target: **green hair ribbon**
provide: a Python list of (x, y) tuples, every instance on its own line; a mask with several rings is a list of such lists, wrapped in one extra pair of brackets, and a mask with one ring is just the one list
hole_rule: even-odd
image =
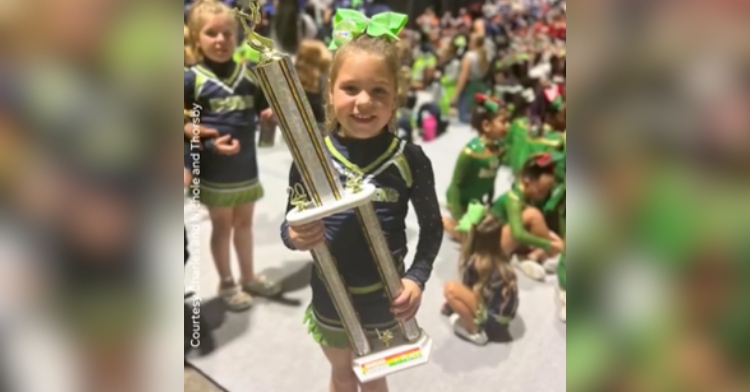
[(364, 34), (374, 37), (385, 37), (395, 41), (399, 40), (398, 35), (408, 22), (408, 15), (392, 12), (386, 12), (375, 15), (370, 19), (360, 12), (352, 9), (338, 9), (333, 21), (334, 26), (331, 43), (329, 47), (331, 50), (335, 50), (347, 43)]
[(489, 96), (479, 93), (475, 93), (475, 99), (478, 104), (482, 105), (483, 108), (492, 113), (497, 113), (500, 109), (500, 104)]

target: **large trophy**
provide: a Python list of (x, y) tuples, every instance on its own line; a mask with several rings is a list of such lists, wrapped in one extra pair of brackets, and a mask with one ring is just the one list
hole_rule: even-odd
[[(272, 41), (255, 33), (250, 25), (258, 25), (260, 16), (257, 2), (250, 2), (247, 12), (237, 11), (247, 37), (248, 44), (260, 53), (260, 61), (251, 71), (262, 89), (276, 115), (284, 138), (303, 180), (304, 190), (300, 184), (292, 189), (292, 199), (295, 209), (289, 212), (286, 218), (290, 225), (299, 225), (315, 221), (354, 208), (361, 222), (389, 298), (393, 300), (402, 289), (401, 278), (396, 268), (371, 201), (377, 191), (373, 185), (364, 183), (361, 178), (352, 178), (342, 185), (325, 145), (324, 140), (289, 57), (274, 50)], [(365, 333), (344, 282), (336, 267), (336, 262), (326, 244), (311, 250), (314, 260), (323, 277), (329, 292), (355, 352), (353, 369), (361, 382), (366, 382), (426, 363), (430, 355), (432, 340), (413, 319), (399, 323), (402, 340), (389, 332), (379, 333), (383, 348), (375, 351)], [(395, 346), (394, 341), (404, 342)]]

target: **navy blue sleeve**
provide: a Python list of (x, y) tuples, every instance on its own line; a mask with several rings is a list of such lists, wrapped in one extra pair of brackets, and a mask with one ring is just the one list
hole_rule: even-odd
[[(281, 225), (280, 230), (281, 239), (286, 247), (291, 250), (297, 250), (293, 243), (291, 241), (288, 230), (289, 225), (285, 218)], [(293, 187), (297, 184), (301, 184), (302, 180), (299, 172), (295, 164), (293, 163), (290, 169), (289, 180), (289, 187)], [(287, 205), (286, 209), (286, 213), (292, 210), (293, 207), (291, 203), (291, 195), (288, 195)]]
[(424, 153), (421, 147), (414, 145), (408, 145), (405, 151), (412, 174), (413, 182), (410, 194), (410, 199), (417, 215), (419, 226), (419, 237), (416, 255), (413, 262), (406, 274), (406, 278), (417, 282), (423, 289), (431, 274), (433, 266), (442, 242), (443, 234), (443, 228), (441, 214), (435, 187), (434, 173), (430, 160)]

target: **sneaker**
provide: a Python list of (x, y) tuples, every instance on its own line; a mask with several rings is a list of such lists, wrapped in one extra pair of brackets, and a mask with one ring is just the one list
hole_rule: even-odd
[(563, 323), (566, 323), (566, 308), (567, 304), (566, 299), (566, 291), (560, 290), (560, 297), (561, 305), (560, 318)]
[(533, 280), (544, 282), (546, 277), (547, 272), (544, 267), (537, 262), (532, 260), (527, 260), (519, 261), (515, 257), (512, 262), (513, 266), (518, 269), (522, 272), (528, 277)]
[(266, 277), (261, 275), (254, 280), (250, 282), (243, 284), (243, 290), (248, 293), (263, 297), (273, 297), (281, 294), (282, 290), (281, 285), (276, 282), (270, 281)]
[(553, 274), (557, 273), (560, 259), (559, 257), (552, 257), (554, 258), (549, 258), (544, 261), (543, 266), (547, 274)]
[[(487, 344), (489, 340), (485, 332), (481, 331), (477, 333), (471, 333), (463, 327), (459, 320), (459, 317), (452, 317), (454, 332), (456, 335), (470, 342), (480, 346), (483, 346)], [(458, 316), (455, 313), (454, 316)]]

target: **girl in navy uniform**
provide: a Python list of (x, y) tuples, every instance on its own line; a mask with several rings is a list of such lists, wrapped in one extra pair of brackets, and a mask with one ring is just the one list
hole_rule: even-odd
[[(309, 250), (325, 241), (337, 262), (338, 268), (352, 296), (353, 303), (374, 347), (383, 347), (377, 340), (377, 330), (397, 332), (398, 320), (412, 319), (418, 310), (423, 292), (442, 240), (442, 225), (431, 163), (420, 147), (399, 139), (388, 128), (398, 109), (398, 76), (400, 65), (395, 39), (384, 36), (375, 37), (355, 32), (353, 41), (341, 45), (334, 57), (327, 92), (328, 97), (327, 114), (331, 131), (325, 142), (343, 182), (355, 172), (378, 188), (374, 206), (397, 268), (401, 271), (403, 289), (391, 303), (384, 291), (376, 264), (356, 213), (350, 210), (307, 225), (291, 227), (285, 221), (281, 227), (281, 236), (286, 246), (295, 250)], [(312, 273), (311, 284), (313, 299), (305, 318), (309, 331), (320, 345), (332, 366), (331, 391), (358, 391), (358, 381), (350, 365), (353, 355), (350, 343), (318, 269)], [(413, 262), (407, 270), (405, 260), (407, 252), (406, 221), (410, 202), (414, 206), (420, 227), (419, 240)], [(359, 386), (362, 391), (387, 391), (385, 378)], [(406, 22), (406, 15), (390, 14), (392, 21), (399, 20), (398, 26), (389, 26), (394, 38)], [(302, 183), (298, 169), (293, 165), (290, 174), (290, 187)]]
[(463, 246), (459, 267), (461, 282), (448, 282), (445, 286), (444, 291), (447, 303), (453, 313), (451, 317), (455, 334), (477, 345), (483, 345), (488, 342), (487, 329), (507, 326), (515, 316), (519, 303), (517, 278), (510, 264), (510, 259), (502, 252), (499, 239), (501, 235), (502, 224), (487, 213), (480, 222), (473, 226)]
[[(252, 227), (255, 202), (263, 196), (263, 189), (259, 180), (255, 145), (256, 125), (256, 114), (267, 107), (261, 91), (254, 83), (245, 65), (232, 60), (237, 42), (238, 22), (229, 7), (215, 0), (199, 0), (188, 14), (188, 27), (191, 34), (191, 40), (198, 63), (184, 71), (185, 106), (201, 123), (185, 122), (185, 132), (191, 134), (197, 125), (202, 135), (213, 135), (191, 143), (190, 152), (193, 157), (193, 180), (190, 187), (199, 187), (201, 203), (207, 206), (212, 223), (211, 250), (221, 281), (219, 293), (232, 310), (245, 310), (251, 305), (250, 293), (272, 297), (280, 292), (279, 286), (256, 274), (253, 267), (253, 234)], [(241, 287), (237, 285), (230, 268), (230, 246), (232, 239), (241, 269)]]

